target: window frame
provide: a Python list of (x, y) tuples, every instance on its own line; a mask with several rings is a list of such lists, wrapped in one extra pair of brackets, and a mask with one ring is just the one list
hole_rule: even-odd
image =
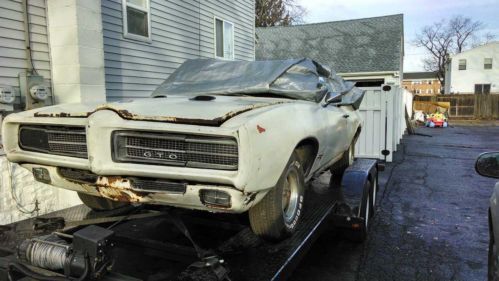
[[(484, 70), (491, 70), (493, 67), (493, 58), (484, 58)], [(486, 63), (486, 60), (490, 60), (490, 64)], [(488, 65), (490, 65), (490, 68), (487, 68)]]
[[(150, 4), (151, 0), (144, 0), (146, 4), (146, 8), (141, 7), (136, 5), (132, 3), (128, 3), (128, 0), (122, 0), (122, 5), (123, 27), (123, 37), (127, 39), (135, 40), (145, 42), (152, 43), (151, 30), (151, 11)], [(128, 32), (128, 27), (127, 6), (132, 8), (146, 13), (147, 17), (148, 31), (147, 29), (148, 37), (135, 34)]]
[[(213, 38), (214, 52), (214, 56), (216, 59), (227, 60), (235, 60), (235, 25), (233, 22), (225, 20), (219, 17), (215, 16), (213, 18), (213, 32), (214, 36)], [(216, 24), (217, 20), (223, 21), (222, 22), (222, 34), (223, 38), (222, 43), (224, 43), (225, 37), (225, 31), (224, 26), (225, 28), (225, 23), (229, 23), (232, 27), (232, 39), (231, 37), (233, 50), (232, 51), (232, 58), (225, 58), (225, 56), (221, 57), (217, 55), (217, 31)]]
[[(458, 69), (459, 71), (466, 70), (467, 70), (467, 60), (465, 59), (459, 59), (458, 62)], [(461, 61), (464, 61), (464, 63), (465, 64), (461, 64)], [(461, 68), (462, 65), (465, 67), (461, 69)]]

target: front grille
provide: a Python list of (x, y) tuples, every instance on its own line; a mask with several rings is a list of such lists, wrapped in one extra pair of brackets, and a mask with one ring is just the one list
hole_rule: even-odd
[(113, 133), (113, 149), (114, 147), (113, 159), (118, 162), (122, 162), (152, 164), (175, 166), (182, 166), (200, 168), (231, 170), (237, 170), (238, 166), (238, 148), (236, 140), (231, 137), (214, 137), (164, 133), (141, 133), (125, 131), (118, 131)]
[[(186, 182), (158, 179), (138, 177), (123, 177), (123, 179), (127, 179), (130, 183), (132, 188), (137, 189), (148, 191), (164, 191), (172, 193), (185, 193), (187, 186)], [(98, 175), (86, 170), (75, 169), (69, 168), (59, 167), (58, 172), (61, 176), (68, 180), (77, 182), (81, 183), (92, 184), (90, 185), (96, 184), (99, 177)]]
[(19, 130), (19, 145), (23, 150), (30, 151), (74, 157), (83, 158), (88, 158), (87, 153), (86, 134), (85, 127), (79, 126), (58, 126), (36, 125), (22, 125)]

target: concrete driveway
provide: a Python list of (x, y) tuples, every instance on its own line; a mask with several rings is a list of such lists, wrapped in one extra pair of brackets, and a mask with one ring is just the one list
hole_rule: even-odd
[(293, 274), (292, 280), (486, 280), (487, 266), (488, 236), (487, 207), (495, 180), (481, 177), (474, 170), (474, 161), (481, 152), (499, 150), (499, 126), (457, 126), (443, 129), (418, 128), (416, 132), (432, 136), (405, 136), (394, 157), (394, 162), (387, 165), (387, 170), (381, 174), (381, 190), (376, 213), (371, 225), (371, 232), (369, 240), (361, 246), (347, 241), (334, 232), (327, 233), (318, 240)]

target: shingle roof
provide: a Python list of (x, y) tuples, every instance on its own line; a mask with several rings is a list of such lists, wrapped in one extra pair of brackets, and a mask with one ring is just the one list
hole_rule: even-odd
[(417, 79), (437, 79), (437, 73), (435, 72), (406, 72), (408, 73), (403, 73), (403, 78), (404, 80)]
[(379, 17), (301, 25), (282, 27), (256, 28), (257, 39), (256, 56), (257, 60), (274, 59), (285, 59), (301, 57), (307, 57), (315, 60), (325, 65), (331, 66), (338, 73), (370, 72), (387, 71), (400, 71), (403, 52), (403, 14)]

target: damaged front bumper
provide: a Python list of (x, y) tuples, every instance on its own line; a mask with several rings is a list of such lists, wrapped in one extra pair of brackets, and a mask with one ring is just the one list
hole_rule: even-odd
[(157, 181), (156, 179), (115, 176), (100, 176), (84, 170), (72, 170), (72, 174), (53, 166), (33, 164), (22, 164), (23, 167), (31, 171), (37, 180), (59, 187), (95, 196), (102, 197), (115, 201), (163, 205), (216, 212), (235, 213), (241, 213), (248, 210), (266, 194), (267, 190), (255, 193), (245, 193), (231, 186), (173, 181)]

